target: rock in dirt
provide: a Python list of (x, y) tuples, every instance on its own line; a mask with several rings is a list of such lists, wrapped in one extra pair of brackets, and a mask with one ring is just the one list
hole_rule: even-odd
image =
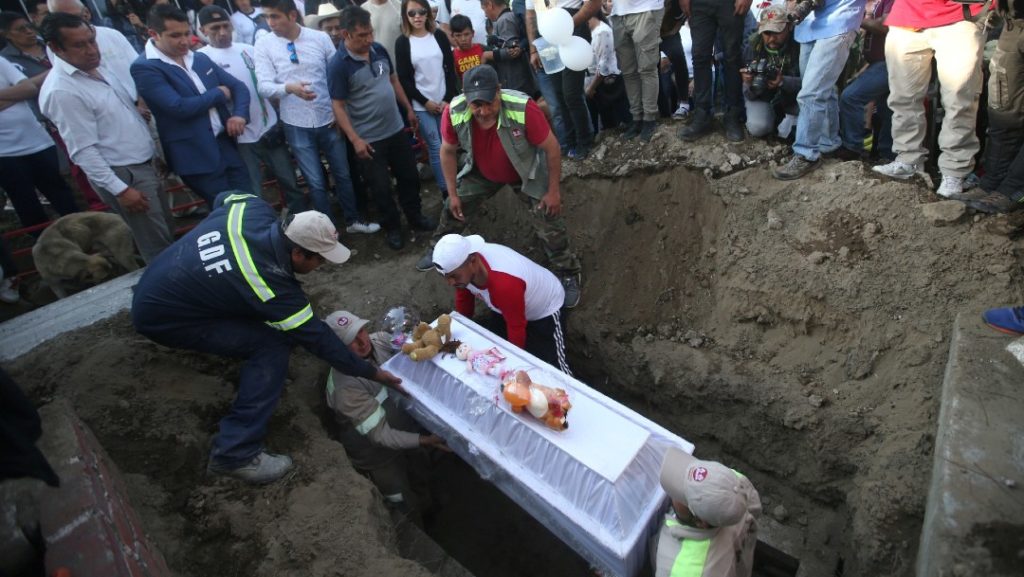
[(820, 408), (824, 403), (824, 399), (822, 396), (815, 394), (810, 394), (807, 398), (810, 405), (816, 408)]
[(820, 264), (827, 259), (827, 255), (820, 251), (814, 251), (808, 255), (808, 259), (810, 263), (815, 265)]
[(781, 503), (772, 510), (772, 515), (776, 520), (780, 522), (784, 522), (788, 517), (788, 511)]
[(774, 209), (769, 209), (767, 213), (767, 220), (768, 228), (774, 230), (778, 230), (782, 228), (784, 223)]
[(961, 220), (966, 213), (966, 206), (962, 202), (954, 200), (947, 200), (921, 205), (922, 214), (928, 222), (934, 226), (945, 226), (957, 223)]

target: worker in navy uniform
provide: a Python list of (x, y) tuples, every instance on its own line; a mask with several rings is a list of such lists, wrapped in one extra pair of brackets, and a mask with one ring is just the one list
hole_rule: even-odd
[(299, 344), (344, 374), (368, 378), (403, 392), (400, 379), (354, 355), (328, 326), (316, 317), (295, 275), (309, 273), (328, 261), (337, 264), (347, 261), (351, 252), (337, 241), (337, 231), (327, 216), (315, 211), (299, 212), (283, 225), (270, 205), (254, 195), (227, 190), (215, 199), (213, 212), (195, 228), (165, 250), (148, 267), (136, 287), (131, 314), (136, 331), (162, 345), (243, 359), (238, 393), (214, 440), (207, 471), (259, 484), (272, 482), (286, 474), (293, 464), (289, 456), (269, 454), (262, 448), (267, 426), (282, 391), (292, 345)]

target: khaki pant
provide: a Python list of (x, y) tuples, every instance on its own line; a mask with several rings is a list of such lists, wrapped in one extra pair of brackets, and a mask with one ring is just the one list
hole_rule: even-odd
[(900, 162), (922, 166), (927, 158), (925, 139), (927, 129), (924, 102), (931, 76), (932, 58), (936, 60), (944, 116), (938, 142), (941, 153), (937, 162), (943, 175), (965, 177), (971, 172), (980, 144), (975, 131), (977, 114), (983, 78), (982, 71), (983, 26), (977, 23), (963, 21), (950, 25), (918, 31), (891, 26), (884, 44), (890, 89), (888, 103), (893, 113), (892, 122), (893, 150)]
[(624, 80), (631, 113), (635, 120), (656, 121), (658, 116), (659, 73), (658, 67), (660, 60), (660, 28), (663, 18), (664, 8), (652, 11), (612, 16), (611, 19), (617, 62)]

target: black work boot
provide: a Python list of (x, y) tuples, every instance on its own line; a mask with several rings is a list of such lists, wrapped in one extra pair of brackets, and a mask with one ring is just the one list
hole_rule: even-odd
[(643, 121), (641, 130), (639, 134), (640, 140), (645, 143), (650, 142), (655, 134), (657, 126), (657, 122), (654, 120), (647, 120)]
[(693, 118), (690, 124), (684, 127), (679, 131), (678, 136), (681, 140), (688, 142), (692, 142), (697, 140), (712, 131), (712, 118), (708, 111), (702, 109), (698, 109), (692, 114)]
[(725, 116), (724, 121), (726, 139), (731, 142), (742, 142), (745, 137), (745, 133), (743, 123), (739, 116), (732, 113), (730, 113)]
[(1016, 200), (1002, 193), (997, 192), (993, 192), (979, 199), (974, 199), (966, 200), (965, 203), (968, 207), (980, 212), (988, 214), (1000, 214), (1013, 212), (1024, 209), (1024, 192), (1015, 194)]
[(630, 140), (640, 135), (643, 123), (643, 120), (633, 120), (629, 124), (625, 130), (622, 135), (622, 140)]

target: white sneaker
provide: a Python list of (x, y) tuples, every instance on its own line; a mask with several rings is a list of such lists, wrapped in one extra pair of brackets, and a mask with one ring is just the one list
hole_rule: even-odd
[(351, 234), (358, 233), (370, 234), (378, 232), (381, 228), (379, 224), (375, 223), (369, 223), (358, 221), (346, 227), (346, 232)]
[(920, 173), (919, 165), (909, 164), (895, 160), (884, 165), (879, 165), (872, 167), (872, 171), (885, 176), (896, 179), (905, 180), (910, 178)]
[(212, 461), (208, 464), (207, 471), (212, 474), (228, 476), (253, 484), (267, 484), (282, 478), (293, 466), (292, 460), (288, 456), (272, 454), (262, 451), (247, 464), (237, 468), (229, 469), (214, 465)]
[(964, 192), (964, 178), (955, 176), (943, 175), (940, 186), (936, 191), (937, 195), (947, 198), (957, 198)]
[(686, 103), (681, 103), (677, 109), (673, 114), (672, 117), (676, 119), (680, 119), (685, 118), (689, 115), (690, 111), (690, 106)]
[(3, 279), (0, 283), (0, 301), (9, 304), (17, 303), (20, 299), (20, 294), (17, 289), (13, 288), (11, 279)]

